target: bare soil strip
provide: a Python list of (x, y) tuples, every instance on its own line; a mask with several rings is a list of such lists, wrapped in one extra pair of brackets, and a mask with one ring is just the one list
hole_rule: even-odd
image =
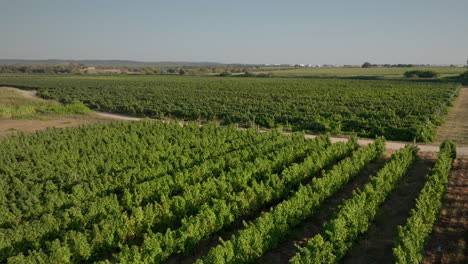
[(454, 106), (450, 108), (450, 111), (445, 120), (445, 124), (437, 129), (437, 136), (435, 141), (440, 143), (445, 140), (452, 140), (458, 146), (468, 146), (468, 87), (462, 87), (460, 91), (459, 97), (454, 101)]
[(418, 196), (425, 182), (425, 176), (434, 163), (432, 159), (433, 155), (426, 153), (420, 153), (421, 159), (418, 160), (408, 174), (400, 181), (395, 189), (381, 207), (369, 229), (355, 244), (340, 263), (377, 263), (381, 264), (388, 263), (393, 263), (393, 254), (392, 250), (397, 232), (397, 226), (405, 224), (411, 210), (415, 205), (415, 200)]
[(98, 115), (103, 117), (115, 119), (120, 120), (134, 121), (138, 121), (143, 120), (148, 118), (134, 117), (129, 116), (125, 115), (112, 113), (103, 112), (99, 111), (94, 111), (94, 113)]
[(12, 135), (16, 134), (20, 132), (31, 133), (40, 130), (42, 130), (53, 127), (57, 128), (61, 128), (78, 126), (88, 124), (109, 122), (110, 120), (93, 114), (84, 116), (80, 115), (65, 115), (67, 116), (55, 115), (45, 116), (42, 120), (34, 119), (35, 120), (12, 119), (0, 119), (0, 136), (5, 136)]
[(426, 255), (423, 263), (427, 264), (432, 263), (468, 263), (468, 158), (455, 160), (444, 199), (442, 209), (432, 234), (431, 238), (426, 247)]

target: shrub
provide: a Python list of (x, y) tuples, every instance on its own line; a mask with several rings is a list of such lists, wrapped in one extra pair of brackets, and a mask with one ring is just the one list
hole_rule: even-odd
[(433, 78), (437, 77), (438, 74), (435, 72), (431, 70), (415, 70), (411, 71), (406, 71), (404, 74), (405, 77), (410, 78)]
[(219, 76), (223, 76), (223, 77), (227, 76), (231, 76), (233, 74), (231, 72), (225, 71), (221, 73), (220, 72)]
[(273, 77), (271, 73), (261, 73), (256, 76), (258, 77), (267, 77), (268, 78)]
[(255, 77), (256, 75), (254, 73), (247, 71), (246, 70), (242, 76), (247, 77)]
[(463, 81), (467, 82), (468, 80), (468, 71), (465, 72), (461, 74), (460, 73), (460, 77)]

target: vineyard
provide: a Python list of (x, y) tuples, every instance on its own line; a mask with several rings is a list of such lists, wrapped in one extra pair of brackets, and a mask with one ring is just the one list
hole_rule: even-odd
[[(255, 263), (258, 258), (275, 248), (288, 237), (293, 228), (312, 217), (322, 205), (360, 175), (365, 167), (382, 157), (386, 142), (380, 138), (361, 148), (352, 136), (347, 142), (331, 143), (327, 135), (307, 140), (302, 132), (286, 135), (275, 129), (264, 134), (253, 129), (239, 130), (234, 126), (220, 126), (210, 123), (200, 127), (192, 122), (182, 127), (176, 123), (165, 123), (154, 120), (137, 122), (118, 122), (63, 129), (50, 129), (30, 135), (21, 134), (0, 139), (0, 263), (164, 263), (188, 257), (185, 263)], [(367, 229), (384, 201), (394, 190), (398, 182), (408, 174), (417, 157), (418, 149), (412, 145), (407, 145), (387, 160), (375, 176), (369, 177), (362, 190), (355, 190), (351, 198), (342, 200), (342, 204), (331, 220), (325, 223), (322, 230), (296, 251), (290, 263), (333, 263), (345, 256), (352, 245)], [(450, 168), (455, 155), (455, 146), (446, 141), (441, 146), (439, 158), (431, 172), (406, 225), (395, 231), (395, 260), (401, 263), (415, 263), (429, 235), (440, 207)], [(212, 246), (201, 256), (195, 254), (206, 241), (218, 237), (228, 237)]]
[(394, 140), (429, 142), (433, 141), (436, 133), (435, 128), (443, 123), (443, 118), (457, 93), (460, 84), (438, 81), (370, 80), (287, 78), (269, 78), (162, 76), (61, 76), (1, 75), (0, 85), (37, 89), (42, 97), (68, 103), (78, 100), (94, 110), (157, 118), (165, 118), (191, 120), (212, 120), (221, 121), (226, 124), (237, 123), (247, 126), (276, 127), (283, 127), (289, 130), (304, 130), (316, 133), (349, 134), (373, 138), (380, 136)]

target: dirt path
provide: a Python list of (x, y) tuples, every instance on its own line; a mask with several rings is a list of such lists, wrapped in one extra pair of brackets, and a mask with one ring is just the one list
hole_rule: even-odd
[(24, 90), (15, 88), (7, 87), (0, 87), (2, 88), (6, 88), (13, 89), (19, 92), (25, 97), (33, 98), (35, 99), (40, 98), (37, 95), (37, 91), (33, 90)]
[(134, 121), (138, 121), (143, 120), (148, 118), (137, 117), (133, 117), (125, 115), (111, 113), (98, 111), (94, 111), (94, 113), (98, 115), (103, 117), (116, 119), (119, 120)]
[(450, 112), (447, 116), (445, 120), (445, 124), (437, 129), (437, 136), (435, 141), (440, 143), (444, 140), (451, 140), (459, 146), (468, 146), (468, 87), (464, 87), (460, 89), (460, 93), (457, 99), (456, 99), (452, 108), (450, 108)]
[(60, 115), (46, 116), (41, 120), (37, 119), (28, 120), (24, 119), (0, 119), (0, 136), (4, 136), (11, 135), (21, 132), (31, 133), (40, 130), (42, 130), (53, 127), (57, 128), (74, 127), (82, 125), (97, 123), (101, 123), (110, 122), (111, 120), (93, 114), (91, 115), (82, 116), (78, 115), (68, 115), (64, 116)]

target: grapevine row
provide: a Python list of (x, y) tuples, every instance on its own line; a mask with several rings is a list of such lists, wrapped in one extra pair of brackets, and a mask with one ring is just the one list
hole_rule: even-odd
[(405, 174), (410, 166), (416, 159), (418, 149), (414, 146), (408, 145), (403, 149), (393, 155), (390, 161), (372, 178), (371, 182), (365, 185), (362, 191), (354, 191), (352, 198), (345, 200), (342, 204), (338, 212), (331, 221), (325, 224), (322, 232), (309, 240), (305, 247), (300, 248), (300, 250), (290, 261), (290, 263), (299, 264), (337, 263), (343, 257), (353, 244), (356, 239), (367, 230), (378, 211), (379, 207), (393, 190), (398, 182)]
[(442, 205), (442, 200), (447, 186), (449, 173), (452, 166), (452, 162), (456, 157), (456, 150), (455, 145), (451, 142), (443, 142), (440, 147), (440, 150), (436, 164), (426, 177), (426, 182), (416, 201), (416, 206), (411, 212), (406, 224), (398, 227), (398, 233), (393, 251), (394, 259), (395, 263), (401, 264), (412, 263), (420, 263), (424, 256), (424, 245), (428, 240)]
[[(124, 211), (126, 207), (119, 204), (127, 205), (132, 197), (124, 196), (119, 200), (114, 194), (105, 197), (96, 199), (87, 203), (81, 203), (67, 210), (63, 213), (57, 212), (57, 217), (46, 215), (37, 221), (25, 225), (21, 225), (12, 230), (5, 230), (0, 250), (2, 257), (31, 248), (37, 248), (41, 243), (43, 235), (48, 234), (48, 239), (66, 237), (91, 227), (98, 228), (110, 232), (115, 229), (122, 241), (126, 238), (125, 233), (133, 233), (136, 227), (128, 225), (128, 221), (132, 222), (133, 218), (119, 225), (108, 219), (120, 219), (125, 213), (130, 215), (134, 212), (140, 212), (142, 208), (137, 207), (126, 213)], [(257, 153), (253, 155), (245, 150), (238, 153), (246, 157), (255, 158), (254, 162), (245, 163), (243, 168), (226, 172), (222, 179), (241, 179), (240, 175), (246, 174), (259, 172), (273, 168), (279, 167), (283, 164), (305, 155), (311, 148), (329, 145), (329, 139), (322, 137), (312, 141), (308, 140), (305, 142), (303, 135), (299, 134), (290, 137), (282, 136), (276, 141), (282, 144), (267, 144), (264, 148), (257, 146), (261, 151), (272, 151), (271, 147), (278, 148), (263, 158)], [(182, 190), (189, 188), (185, 191), (187, 200), (191, 202), (192, 195), (203, 190), (213, 190), (213, 181), (200, 185), (193, 185), (193, 179), (180, 177), (176, 183), (180, 184)], [(179, 211), (181, 196), (177, 196), (173, 199), (165, 198), (166, 202), (157, 206), (157, 200), (143, 208), (147, 218), (155, 217), (154, 209), (164, 209), (176, 208), (175, 211)], [(171, 195), (172, 188), (157, 191), (168, 191), (165, 196)], [(203, 176), (186, 174), (192, 177), (199, 177)], [(156, 210), (160, 213), (169, 213), (166, 211)], [(91, 238), (93, 230), (87, 232)], [(105, 243), (112, 244), (113, 238)], [(141, 197), (142, 193), (134, 193)], [(198, 201), (201, 197), (197, 197), (194, 201)], [(66, 229), (71, 231), (63, 233)], [(207, 174), (205, 178), (210, 179)], [(211, 197), (207, 195), (205, 199)], [(183, 182), (184, 178), (187, 182)]]
[(239, 192), (226, 193), (223, 199), (215, 200), (212, 206), (203, 206), (199, 213), (196, 215), (182, 219), (182, 226), (176, 230), (168, 230), (164, 233), (156, 233), (152, 235), (148, 235), (143, 242), (141, 255), (137, 246), (125, 248), (116, 257), (123, 262), (145, 261), (152, 263), (161, 263), (172, 254), (186, 252), (192, 249), (199, 242), (208, 237), (212, 234), (231, 224), (237, 219), (252, 214), (266, 205), (270, 202), (283, 198), (297, 184), (304, 179), (311, 176), (325, 166), (336, 160), (341, 158), (357, 147), (355, 140), (352, 140), (346, 144), (342, 143), (338, 143), (323, 151), (313, 153), (301, 163), (295, 165), (287, 169), (280, 175), (272, 174), (264, 181), (253, 181), (252, 185)]
[(245, 229), (238, 232), (229, 240), (211, 249), (207, 256), (197, 261), (198, 264), (205, 263), (248, 263), (252, 262), (266, 251), (275, 247), (283, 239), (290, 229), (314, 213), (317, 208), (322, 204), (325, 199), (333, 195), (353, 177), (357, 175), (367, 163), (378, 157), (384, 150), (385, 144), (382, 139), (377, 139), (375, 142), (355, 152), (351, 158), (345, 159), (328, 171), (323, 173), (322, 178), (314, 178), (311, 183), (305, 186), (301, 186), (297, 192), (289, 199), (279, 204), (269, 212), (263, 214), (250, 224), (247, 224)]
[[(215, 160), (234, 150), (253, 145), (267, 139), (268, 135), (254, 136), (258, 139), (253, 140), (232, 128), (218, 129), (219, 136), (213, 139), (212, 135), (215, 131), (211, 125), (201, 128), (187, 127), (183, 129), (177, 125), (161, 126), (160, 122), (142, 122), (131, 126), (121, 123), (115, 123), (107, 127), (98, 126), (82, 129), (55, 130), (55, 132), (39, 133), (35, 136), (23, 136), (5, 139), (0, 150), (0, 158), (5, 164), (1, 169), (0, 183), (7, 188), (0, 189), (0, 197), (10, 203), (0, 205), (2, 216), (0, 223), (2, 227), (14, 226), (52, 211), (58, 207), (66, 206), (70, 202), (88, 201), (126, 185), (147, 180), (200, 164), (203, 160), (210, 159)], [(128, 129), (128, 133), (124, 135), (118, 134), (119, 128), (123, 130)], [(192, 132), (193, 136), (188, 136), (188, 131)], [(249, 132), (248, 136), (258, 134)], [(25, 152), (24, 146), (30, 146)], [(18, 222), (19, 211), (21, 216)]]

